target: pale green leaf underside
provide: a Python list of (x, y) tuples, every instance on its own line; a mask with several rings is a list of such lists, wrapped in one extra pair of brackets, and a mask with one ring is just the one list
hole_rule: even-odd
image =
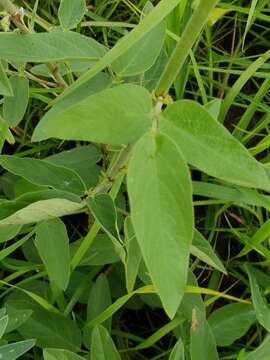
[(68, 350), (60, 349), (45, 349), (44, 348), (43, 353), (44, 360), (84, 360), (84, 358)]
[(38, 201), (33, 203), (18, 211), (8, 217), (4, 219), (0, 220), (0, 227), (10, 225), (19, 225), (35, 223), (45, 220), (72, 214), (82, 209), (84, 206), (83, 204), (77, 203), (64, 199), (58, 199), (54, 198), (56, 199), (51, 199)]
[[(127, 84), (104, 90), (79, 102), (60, 113), (54, 113), (53, 108), (43, 117), (34, 132), (32, 140), (38, 141), (53, 137), (65, 140), (79, 140), (118, 145), (131, 143), (138, 139), (150, 126), (151, 98), (150, 94), (142, 87), (135, 85), (131, 85)], [(73, 125), (76, 121), (76, 126)]]
[(175, 314), (183, 296), (187, 278), (190, 246), (193, 233), (193, 216), (191, 183), (188, 169), (177, 147), (168, 137), (161, 134), (146, 134), (137, 144), (129, 165), (128, 174), (128, 189), (131, 207), (131, 217), (138, 242), (144, 259), (150, 275), (168, 315), (172, 318)]
[(29, 339), (30, 340), (26, 340), (15, 343), (8, 344), (0, 347), (0, 351), (1, 359), (6, 360), (14, 360), (18, 359), (35, 345), (35, 340)]
[(211, 116), (208, 111), (197, 103), (189, 100), (180, 100), (169, 106), (163, 113), (164, 118), (161, 121), (161, 128), (166, 133), (177, 143), (188, 163), (196, 167), (207, 174), (227, 181), (238, 185), (262, 189), (270, 191), (270, 182), (264, 167), (252, 157), (244, 146), (230, 134), (228, 130)]
[(120, 356), (109, 334), (105, 328), (103, 326), (99, 325), (100, 326), (96, 326), (93, 330), (91, 344), (91, 359), (100, 360), (121, 360)]
[(28, 62), (50, 62), (81, 59), (82, 60), (96, 60), (103, 56), (106, 52), (105, 47), (101, 45), (96, 41), (91, 38), (79, 34), (74, 32), (70, 32), (52, 31), (54, 32), (27, 34), (10, 33), (0, 32), (0, 59), (4, 59), (13, 61)]
[(13, 94), (13, 92), (12, 87), (8, 78), (5, 72), (4, 66), (3, 65), (1, 61), (0, 62), (0, 95), (8, 96), (12, 96)]

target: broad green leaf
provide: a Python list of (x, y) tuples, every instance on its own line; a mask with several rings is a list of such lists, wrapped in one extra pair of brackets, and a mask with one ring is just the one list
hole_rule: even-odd
[(32, 234), (33, 233), (29, 233), (21, 239), (9, 246), (3, 248), (0, 252), (0, 261), (4, 260), (7, 257), (14, 252), (24, 244), (31, 238)]
[(216, 347), (215, 339), (210, 327), (204, 315), (198, 308), (194, 308), (192, 315), (192, 321), (190, 333), (190, 354), (191, 360), (217, 360), (219, 359)]
[(14, 95), (13, 91), (12, 86), (6, 74), (5, 69), (3, 65), (1, 59), (0, 62), (0, 95), (7, 96), (12, 96)]
[(94, 328), (92, 333), (91, 346), (91, 359), (100, 360), (121, 360), (120, 356), (109, 334), (105, 328), (103, 326), (99, 325)]
[(125, 269), (126, 283), (127, 293), (133, 292), (142, 257), (141, 251), (137, 241), (130, 217), (127, 217), (125, 221), (125, 236), (126, 254), (126, 258), (124, 262)]
[(0, 165), (10, 172), (16, 175), (20, 176), (36, 185), (43, 185), (51, 187), (57, 189), (65, 191), (69, 191), (75, 193), (79, 195), (83, 193), (86, 189), (85, 185), (79, 175), (74, 171), (65, 167), (56, 165), (50, 163), (45, 160), (34, 159), (30, 158), (20, 158), (13, 155), (12, 156), (6, 155), (2, 155), (0, 158)]
[[(9, 80), (13, 90), (13, 96), (5, 96), (3, 106), (3, 117), (8, 123), (10, 127), (14, 127), (18, 125), (23, 118), (25, 114), (28, 105), (29, 95), (29, 83), (27, 78), (17, 75), (13, 75)], [(1, 37), (1, 32), (0, 35)]]
[(11, 225), (19, 225), (35, 223), (42, 221), (49, 220), (54, 218), (72, 214), (82, 209), (85, 206), (82, 204), (76, 203), (65, 199), (51, 199), (39, 201), (33, 203), (19, 210), (13, 214), (4, 219), (0, 220), (0, 227)]
[(89, 188), (97, 184), (98, 180), (98, 174), (99, 170), (96, 164), (101, 158), (100, 150), (96, 147), (92, 145), (87, 145), (85, 146), (79, 146), (70, 150), (64, 151), (60, 153), (47, 157), (46, 160), (47, 161), (58, 166), (63, 166), (67, 168), (71, 169), (77, 173), (81, 178), (88, 188)]
[[(162, 48), (164, 40), (166, 27), (165, 22), (161, 22), (150, 31), (127, 51), (115, 61), (112, 64), (112, 69), (120, 76), (133, 76), (142, 73), (146, 71), (153, 65), (159, 54)], [(143, 10), (143, 13), (148, 13), (152, 11), (152, 5), (150, 10), (146, 9), (147, 4)]]
[[(63, 112), (55, 114), (50, 111), (42, 118), (34, 132), (32, 140), (38, 141), (53, 137), (65, 140), (82, 140), (94, 142), (119, 145), (123, 144), (127, 144), (136, 140), (150, 127), (151, 97), (149, 93), (142, 87), (136, 85), (127, 84), (117, 86), (111, 89), (104, 90), (81, 101), (72, 106), (66, 108)], [(74, 127), (74, 119), (76, 119), (76, 127)]]
[[(90, 291), (87, 307), (87, 322), (88, 322), (96, 318), (96, 317), (110, 306), (112, 302), (109, 284), (107, 279), (105, 275), (100, 275), (97, 279)], [(90, 349), (90, 343), (92, 331), (87, 326), (84, 330), (84, 342)], [(111, 318), (102, 323), (103, 325), (109, 332), (111, 327)]]
[(6, 308), (8, 317), (8, 324), (5, 332), (8, 333), (13, 331), (17, 329), (24, 323), (29, 319), (33, 312), (31, 311), (33, 310), (21, 310), (11, 306), (12, 305), (6, 304)]
[(210, 115), (207, 110), (195, 102), (188, 100), (181, 100), (167, 107), (163, 114), (163, 118), (160, 124), (162, 130), (172, 138), (182, 151), (188, 163), (196, 167), (207, 174), (238, 185), (249, 187), (253, 187), (270, 191), (270, 182), (264, 167), (252, 157), (244, 146), (229, 133), (227, 129)]
[(35, 340), (30, 339), (28, 340), (22, 341), (15, 343), (13, 343), (6, 345), (0, 347), (0, 359), (7, 360), (15, 360), (19, 358), (28, 351), (35, 345)]
[(69, 282), (70, 272), (70, 263), (69, 240), (66, 229), (64, 223), (58, 218), (51, 220), (43, 222), (36, 227), (36, 232), (35, 245), (48, 273), (50, 280), (56, 283), (58, 287), (64, 290), (66, 289)]
[(169, 360), (185, 360), (185, 350), (183, 342), (180, 337), (177, 342), (173, 348), (170, 355)]
[(270, 335), (266, 336), (264, 340), (258, 348), (247, 354), (244, 358), (244, 360), (269, 360), (270, 348)]
[(251, 267), (246, 266), (245, 268), (249, 278), (251, 293), (252, 302), (255, 310), (257, 320), (269, 333), (270, 331), (270, 310), (265, 298), (262, 294), (257, 282), (256, 278)]
[(219, 115), (222, 103), (222, 100), (220, 99), (215, 99), (211, 101), (204, 106), (205, 108), (214, 119), (218, 120)]
[(18, 300), (14, 301), (9, 301), (10, 304), (17, 309), (24, 310), (28, 309), (33, 311), (32, 316), (23, 324), (18, 329), (19, 333), (25, 338), (35, 337), (37, 341), (37, 346), (44, 348), (57, 348), (64, 349), (76, 352), (80, 350), (81, 342), (81, 333), (76, 323), (70, 319), (61, 315), (45, 310), (38, 305), (24, 300)]
[(87, 199), (87, 204), (96, 220), (97, 220), (105, 232), (110, 236), (118, 240), (117, 217), (116, 208), (112, 198), (109, 194), (98, 194), (95, 196)]
[(201, 233), (199, 231), (195, 230), (191, 247), (191, 254), (197, 257), (202, 261), (216, 269), (226, 274), (227, 274), (226, 270), (223, 265), (221, 261), (216, 254), (207, 239), (205, 239)]
[(157, 133), (146, 134), (137, 144), (128, 168), (128, 190), (131, 207), (131, 217), (138, 242), (145, 262), (154, 285), (168, 315), (173, 318), (184, 294), (188, 271), (189, 255), (193, 232), (193, 218), (192, 195), (190, 175), (187, 166), (175, 144), (166, 136)]
[(9, 319), (8, 315), (6, 315), (0, 318), (0, 340), (6, 331), (7, 326), (9, 321)]
[[(86, 253), (81, 262), (79, 266), (91, 266), (89, 265), (95, 266), (114, 263), (120, 260), (115, 248), (110, 238), (105, 234), (98, 234), (93, 241), (91, 246)], [(80, 245), (82, 241), (82, 239), (71, 244), (70, 248), (71, 252), (71, 257), (72, 257)]]
[(71, 29), (75, 27), (82, 19), (86, 10), (86, 4), (85, 0), (61, 0), (60, 6), (58, 11), (58, 15), (61, 26), (65, 29)]
[(255, 312), (252, 305), (238, 304), (229, 304), (221, 307), (212, 313), (208, 319), (209, 324), (211, 328), (215, 338), (218, 346), (229, 346), (235, 341), (245, 335), (249, 328), (255, 321)]
[(75, 32), (70, 32), (53, 31), (44, 33), (21, 34), (10, 32), (0, 32), (0, 58), (8, 60), (23, 62), (53, 62), (69, 60), (96, 60), (103, 56), (106, 52), (105, 48), (92, 38), (81, 35)]
[(84, 360), (86, 359), (78, 355), (73, 352), (67, 350), (61, 349), (44, 349), (43, 352), (43, 356), (44, 360)]
[(20, 232), (21, 228), (21, 226), (19, 225), (8, 225), (10, 226), (2, 227), (0, 229), (0, 243), (8, 241), (12, 239)]

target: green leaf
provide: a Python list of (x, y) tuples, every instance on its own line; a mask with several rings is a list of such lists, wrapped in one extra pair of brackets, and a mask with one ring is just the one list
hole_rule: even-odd
[(42, 221), (49, 220), (53, 218), (69, 215), (75, 213), (83, 208), (85, 205), (77, 203), (64, 199), (59, 199), (51, 199), (39, 201), (33, 203), (17, 211), (13, 214), (4, 219), (0, 220), (0, 227), (11, 225), (19, 225), (35, 223)]
[(8, 317), (8, 324), (5, 332), (8, 333), (13, 331), (17, 329), (24, 323), (29, 319), (33, 312), (32, 310), (23, 310), (17, 309), (8, 304), (6, 304), (6, 308)]
[(145, 262), (154, 285), (160, 297), (167, 314), (173, 318), (184, 294), (188, 271), (189, 254), (193, 233), (193, 214), (191, 181), (188, 168), (177, 147), (168, 137), (161, 134), (146, 134), (137, 144), (130, 162), (128, 170), (128, 190), (131, 207), (131, 216), (137, 239)]
[(125, 234), (126, 254), (126, 258), (124, 262), (125, 269), (126, 283), (127, 293), (133, 292), (142, 257), (141, 251), (137, 241), (130, 217), (125, 218)]
[[(87, 322), (88, 322), (96, 318), (96, 317), (110, 306), (112, 302), (110, 289), (108, 281), (105, 275), (101, 274), (97, 279), (90, 291), (87, 307)], [(90, 342), (92, 330), (86, 327), (84, 330), (84, 342), (90, 349)], [(110, 318), (103, 322), (103, 325), (109, 332), (111, 327), (111, 318)]]
[(69, 191), (79, 195), (83, 193), (86, 189), (86, 188), (82, 180), (76, 172), (70, 169), (66, 168), (62, 166), (55, 165), (43, 160), (28, 158), (20, 158), (13, 155), (12, 156), (6, 155), (2, 155), (0, 158), (0, 165), (10, 172), (16, 175), (20, 176), (29, 181), (37, 185), (49, 186), (53, 188), (65, 191)]
[(43, 356), (44, 360), (84, 360), (86, 359), (78, 355), (73, 352), (67, 350), (61, 349), (44, 349), (43, 352)]
[(180, 337), (177, 342), (173, 348), (170, 355), (169, 360), (185, 360), (185, 350), (183, 342)]
[(205, 263), (222, 272), (227, 275), (226, 269), (225, 269), (223, 264), (214, 251), (208, 240), (204, 238), (202, 234), (199, 231), (195, 230), (191, 247), (191, 254), (195, 256)]
[(109, 334), (105, 328), (100, 325), (96, 326), (93, 330), (91, 344), (91, 359), (100, 360), (121, 360), (120, 356)]
[(191, 360), (217, 360), (219, 359), (216, 347), (215, 339), (210, 327), (204, 315), (198, 308), (194, 308), (192, 315), (192, 323), (190, 333), (190, 352)]
[(6, 331), (7, 326), (9, 321), (9, 319), (8, 315), (6, 315), (0, 318), (0, 339), (1, 339)]
[(270, 310), (266, 302), (265, 298), (262, 294), (260, 290), (254, 273), (252, 268), (247, 266), (245, 268), (249, 278), (251, 293), (252, 302), (255, 310), (257, 320), (269, 333), (270, 331)]
[(21, 34), (10, 32), (0, 32), (0, 58), (8, 60), (23, 62), (54, 62), (70, 60), (96, 60), (103, 56), (106, 52), (105, 48), (92, 38), (81, 35), (75, 32), (70, 32), (53, 31), (44, 33)]
[(47, 157), (46, 161), (59, 166), (63, 166), (67, 168), (71, 169), (77, 173), (81, 178), (88, 188), (89, 188), (97, 184), (98, 180), (98, 172), (99, 170), (96, 164), (101, 158), (100, 150), (96, 147), (92, 145), (87, 145), (83, 146), (79, 146), (70, 150), (64, 151), (60, 153)]
[(87, 204), (96, 220), (98, 221), (100, 225), (107, 234), (117, 240), (118, 239), (117, 218), (116, 208), (112, 198), (109, 194), (98, 194), (95, 196), (87, 199)]
[(0, 61), (0, 95), (7, 96), (13, 96), (13, 90), (10, 82), (6, 74), (5, 69), (1, 60)]
[(244, 360), (269, 360), (270, 348), (270, 335), (266, 336), (264, 340), (257, 349), (249, 353), (248, 353), (246, 357), (244, 357)]
[[(166, 27), (165, 22), (161, 22), (150, 31), (127, 51), (115, 61), (112, 64), (112, 68), (118, 75), (123, 77), (128, 76), (133, 76), (142, 73), (146, 71), (153, 65), (161, 51), (164, 40)], [(142, 13), (146, 13), (145, 8), (144, 8)], [(146, 11), (149, 13), (150, 11)], [(152, 11), (152, 5), (151, 8)]]
[[(55, 114), (50, 111), (45, 115), (39, 123), (34, 132), (32, 140), (38, 141), (53, 137), (65, 140), (82, 140), (100, 143), (112, 144), (116, 145), (127, 144), (136, 140), (150, 127), (151, 98), (149, 93), (142, 87), (136, 85), (126, 84), (102, 91), (66, 108), (63, 112)], [(76, 119), (76, 127), (74, 127), (74, 119)]]
[(86, 5), (85, 0), (61, 0), (60, 6), (58, 11), (58, 15), (61, 26), (65, 29), (71, 29), (75, 27), (82, 19), (86, 10)]
[(238, 304), (230, 304), (223, 306), (212, 313), (208, 319), (209, 324), (215, 337), (217, 345), (220, 346), (229, 346), (235, 341), (245, 335), (249, 328), (255, 321), (255, 312), (252, 305)]
[(35, 340), (30, 339), (28, 340), (22, 341), (15, 343), (13, 343), (6, 345), (0, 347), (0, 358), (4, 360), (15, 360), (19, 358), (28, 351), (35, 345)]
[(161, 129), (167, 134), (177, 143), (188, 163), (196, 167), (207, 174), (238, 185), (249, 187), (253, 187), (270, 191), (270, 183), (264, 167), (252, 157), (244, 146), (229, 133), (227, 129), (210, 115), (207, 110), (195, 102), (188, 100), (182, 100), (176, 102), (168, 107), (163, 114), (164, 118), (161, 121)]
[(50, 280), (56, 283), (58, 287), (64, 290), (66, 289), (69, 282), (70, 272), (70, 263), (69, 240), (66, 229), (64, 223), (58, 218), (44, 222), (43, 222), (36, 227), (36, 232), (35, 245), (48, 273)]
[(0, 228), (0, 243), (8, 241), (12, 239), (20, 232), (21, 228), (21, 226), (19, 225), (8, 225), (8, 226)]
[(44, 348), (60, 348), (76, 352), (80, 350), (81, 342), (81, 333), (76, 323), (70, 319), (61, 315), (45, 310), (38, 305), (32, 302), (23, 300), (17, 300), (15, 301), (9, 301), (8, 304), (10, 304), (17, 309), (24, 310), (28, 309), (33, 311), (32, 316), (23, 324), (18, 329), (19, 333), (25, 338), (35, 337), (37, 340), (37, 346)]
[[(27, 78), (17, 75), (13, 75), (15, 76), (10, 77), (10, 83), (12, 87), (13, 91), (13, 96), (5, 96), (3, 106), (3, 117), (8, 123), (10, 127), (14, 127), (18, 125), (23, 118), (25, 114), (28, 105), (29, 95), (29, 83)], [(0, 35), (1, 37), (1, 32)]]

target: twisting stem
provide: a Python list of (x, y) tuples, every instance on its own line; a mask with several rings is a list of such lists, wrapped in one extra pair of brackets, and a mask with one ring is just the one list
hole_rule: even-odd
[[(13, 23), (22, 33), (26, 34), (30, 33), (30, 31), (25, 24), (23, 20), (23, 16), (20, 13), (19, 8), (14, 4), (13, 4), (11, 0), (0, 0), (0, 4), (10, 16), (10, 18)], [(58, 70), (58, 66), (54, 64), (47, 64), (47, 66), (55, 79), (60, 87), (64, 88), (68, 86), (67, 85), (65, 81), (61, 75)]]
[(210, 13), (215, 6), (218, 2), (218, 0), (201, 0), (197, 8), (194, 12), (185, 29), (163, 72), (161, 76), (158, 84), (156, 90), (156, 96), (164, 96), (167, 94), (175, 79), (182, 67), (191, 49), (197, 38), (207, 21)]

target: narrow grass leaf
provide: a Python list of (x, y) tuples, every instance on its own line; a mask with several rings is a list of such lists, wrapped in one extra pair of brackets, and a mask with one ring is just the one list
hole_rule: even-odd
[(146, 134), (137, 144), (128, 169), (128, 190), (131, 206), (131, 216), (137, 239), (148, 270), (166, 311), (169, 316), (173, 318), (184, 294), (188, 271), (189, 254), (193, 233), (193, 215), (191, 182), (188, 168), (177, 147), (168, 137), (161, 134)]

